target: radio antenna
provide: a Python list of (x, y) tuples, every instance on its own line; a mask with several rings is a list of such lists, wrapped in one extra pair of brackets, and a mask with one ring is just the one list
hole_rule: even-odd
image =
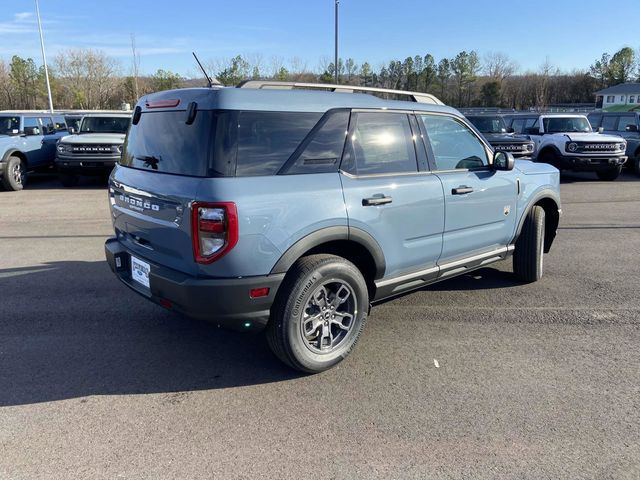
[[(198, 65), (205, 77), (208, 83), (208, 87), (212, 87), (214, 83), (211, 78), (207, 73), (206, 71), (199, 60), (195, 52), (192, 52), (193, 56), (195, 59)], [(216, 81), (216, 85), (220, 85), (220, 83)]]

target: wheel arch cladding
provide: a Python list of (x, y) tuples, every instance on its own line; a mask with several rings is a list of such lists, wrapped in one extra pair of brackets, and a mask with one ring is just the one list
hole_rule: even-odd
[(354, 264), (361, 272), (366, 281), (371, 295), (375, 287), (373, 281), (384, 276), (386, 266), (383, 251), (374, 238), (362, 230), (342, 226), (340, 227), (331, 227), (313, 232), (294, 243), (282, 256), (270, 273), (286, 273), (297, 260), (308, 255), (322, 253), (331, 254), (345, 258)]
[(6, 152), (5, 153), (3, 157), (3, 162), (7, 162), (10, 156), (15, 156), (21, 159), (21, 161), (25, 163), (25, 165), (29, 165), (25, 154), (19, 150), (15, 149), (11, 149)]
[(514, 245), (520, 235), (525, 221), (534, 206), (538, 205), (542, 207), (545, 212), (545, 227), (544, 254), (549, 252), (555, 238), (560, 219), (559, 198), (553, 198), (557, 195), (548, 189), (539, 193), (532, 198), (518, 222), (516, 234), (512, 242)]
[(545, 228), (544, 249), (544, 253), (548, 253), (552, 245), (556, 235), (559, 223), (560, 213), (558, 204), (551, 197), (545, 197), (538, 200), (535, 204), (541, 206), (545, 212)]

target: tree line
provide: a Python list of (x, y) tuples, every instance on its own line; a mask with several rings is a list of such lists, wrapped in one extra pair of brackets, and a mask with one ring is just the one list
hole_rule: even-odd
[[(462, 51), (450, 58), (437, 59), (429, 53), (390, 61), (374, 66), (366, 61), (359, 63), (354, 58), (339, 59), (337, 67), (340, 83), (433, 93), (447, 104), (457, 107), (496, 107), (522, 109), (569, 103), (595, 103), (594, 91), (628, 81), (640, 81), (640, 53), (626, 47), (610, 55), (605, 52), (588, 67), (567, 72), (556, 67), (548, 60), (535, 71), (522, 71), (514, 60), (504, 53), (488, 53), (481, 57), (477, 51)], [(61, 109), (118, 109), (124, 102), (133, 105), (140, 96), (150, 92), (202, 84), (201, 77), (186, 78), (167, 70), (158, 70), (152, 75), (138, 76), (138, 57), (133, 49), (133, 69), (125, 75), (122, 63), (98, 50), (74, 49), (58, 54), (50, 68), (50, 78), (55, 107)], [(315, 68), (310, 68), (304, 59), (297, 57), (288, 60), (275, 56), (266, 61), (261, 54), (237, 55), (228, 59), (212, 59), (205, 63), (205, 68), (223, 84), (231, 86), (247, 79), (253, 79), (333, 83), (337, 66), (326, 57), (322, 57)], [(0, 109), (39, 109), (47, 106), (44, 70), (31, 59), (15, 55), (10, 61), (0, 61)]]

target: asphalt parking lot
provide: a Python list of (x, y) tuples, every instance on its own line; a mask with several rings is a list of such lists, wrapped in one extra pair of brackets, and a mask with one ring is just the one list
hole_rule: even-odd
[(87, 478), (97, 479), (186, 478), (252, 479), (257, 478), (557, 478), (638, 479), (640, 474), (640, 178), (627, 175), (615, 182), (594, 181), (591, 175), (565, 176), (562, 187), (564, 213), (556, 244), (545, 260), (545, 278), (533, 286), (514, 283), (508, 261), (425, 289), (375, 308), (359, 345), (348, 360), (335, 369), (316, 376), (300, 376), (275, 360), (260, 336), (236, 334), (181, 317), (141, 299), (118, 282), (104, 262), (103, 241), (111, 232), (105, 187), (95, 181), (67, 191), (52, 177), (39, 177), (23, 193), (0, 192), (0, 479)]

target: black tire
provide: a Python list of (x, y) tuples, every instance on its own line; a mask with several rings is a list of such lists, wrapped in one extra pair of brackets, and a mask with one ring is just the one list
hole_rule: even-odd
[[(361, 273), (355, 265), (341, 257), (325, 254), (318, 254), (301, 258), (292, 266), (279, 290), (266, 331), (266, 338), (271, 349), (280, 360), (294, 369), (309, 373), (317, 373), (331, 368), (347, 357), (358, 341), (366, 321), (369, 305), (369, 297), (366, 283)], [(329, 340), (329, 344), (325, 346), (325, 339)], [(331, 289), (337, 289), (334, 296)], [(335, 319), (334, 313), (340, 319)]]
[(73, 187), (77, 185), (79, 181), (79, 176), (74, 174), (64, 173), (59, 173), (59, 179), (62, 184), (65, 188), (69, 188)]
[(558, 162), (557, 161), (557, 157), (554, 151), (550, 149), (546, 149), (546, 150), (541, 151), (536, 160), (537, 162), (546, 163), (555, 166), (557, 166)]
[(6, 190), (18, 191), (23, 189), (26, 183), (27, 178), (26, 165), (19, 157), (13, 155), (8, 157), (2, 177), (2, 184)]
[(619, 176), (622, 170), (622, 166), (612, 168), (596, 172), (599, 179), (605, 181), (612, 181), (616, 180)]
[(640, 176), (640, 151), (635, 157), (631, 159), (632, 163), (632, 170), (636, 175)]
[(513, 258), (513, 268), (515, 276), (521, 281), (529, 283), (539, 280), (543, 274), (544, 239), (545, 233), (545, 210), (540, 206), (536, 205), (530, 211), (525, 220), (521, 233), (516, 242)]

